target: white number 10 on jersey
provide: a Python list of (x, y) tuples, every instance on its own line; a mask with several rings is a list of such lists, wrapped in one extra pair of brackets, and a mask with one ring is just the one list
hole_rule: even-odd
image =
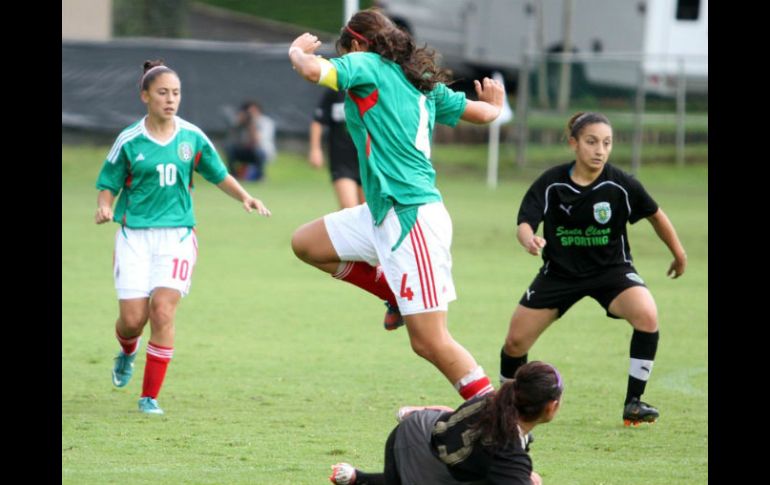
[(160, 187), (171, 186), (175, 184), (177, 176), (177, 170), (176, 165), (172, 164), (160, 164), (156, 166), (156, 169), (159, 173), (159, 179)]

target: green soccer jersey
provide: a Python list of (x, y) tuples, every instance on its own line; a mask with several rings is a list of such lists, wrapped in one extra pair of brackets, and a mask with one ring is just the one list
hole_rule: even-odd
[(411, 228), (419, 205), (443, 200), (435, 184), (435, 172), (431, 163), (431, 138), (435, 121), (452, 126), (456, 125), (465, 109), (466, 99), (464, 93), (452, 91), (439, 82), (430, 93), (422, 93), (410, 83), (397, 63), (388, 60), (375, 53), (355, 52), (330, 60), (337, 72), (337, 88), (348, 92), (345, 103), (347, 125), (357, 148), (362, 184), (366, 199), (376, 224), (380, 224), (390, 208), (395, 206), (406, 235)]
[(193, 227), (195, 223), (191, 193), (193, 187), (193, 171), (197, 171), (209, 182), (219, 184), (227, 175), (227, 171), (212, 143), (198, 127), (175, 116), (176, 133), (167, 141), (162, 143), (152, 138), (145, 128), (145, 117), (122, 131), (108, 154), (96, 183), (97, 190), (111, 190), (113, 195), (119, 195), (114, 214), (114, 221), (131, 228), (170, 227)]

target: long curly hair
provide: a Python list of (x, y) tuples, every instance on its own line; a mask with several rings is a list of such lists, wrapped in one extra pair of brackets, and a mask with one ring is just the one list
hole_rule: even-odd
[(398, 64), (409, 81), (415, 88), (424, 93), (430, 92), (437, 83), (447, 83), (451, 81), (451, 72), (438, 66), (438, 55), (436, 51), (425, 46), (417, 48), (409, 33), (399, 28), (385, 15), (377, 8), (370, 8), (356, 13), (342, 29), (336, 43), (337, 52), (341, 54), (350, 52), (353, 40), (366, 44), (369, 52), (373, 52)]
[(494, 395), (487, 398), (484, 406), (480, 412), (481, 417), (474, 427), (480, 431), (481, 439), (496, 448), (504, 447), (519, 437), (518, 424), (520, 420), (533, 421), (540, 417), (549, 402), (560, 399), (563, 391), (563, 384), (560, 375), (556, 369), (549, 364), (539, 361), (532, 361), (520, 367), (517, 371), (512, 381), (504, 383)]

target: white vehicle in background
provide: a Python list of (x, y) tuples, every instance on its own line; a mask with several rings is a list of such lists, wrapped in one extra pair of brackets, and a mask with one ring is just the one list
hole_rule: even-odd
[[(708, 0), (380, 0), (379, 4), (394, 21), (410, 31), (418, 44), (426, 43), (440, 52), (446, 65), (462, 76), (472, 76), (479, 71), (502, 70), (509, 78), (518, 71), (525, 51), (536, 52), (539, 38), (544, 52), (562, 52), (564, 45), (564, 6), (571, 1), (571, 45), (576, 59), (583, 63), (584, 76), (588, 82), (602, 85), (631, 88), (638, 84), (641, 65), (647, 91), (668, 96), (675, 92), (678, 73), (684, 73), (688, 91), (708, 92)], [(542, 10), (542, 22), (538, 17), (538, 5)]]

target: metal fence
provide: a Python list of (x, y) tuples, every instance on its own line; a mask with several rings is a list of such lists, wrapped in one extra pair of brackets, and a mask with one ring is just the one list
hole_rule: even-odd
[(548, 126), (543, 120), (558, 119), (564, 124), (571, 113), (578, 111), (601, 111), (607, 114), (618, 132), (630, 134), (632, 146), (631, 171), (638, 170), (642, 157), (642, 151), (645, 139), (651, 139), (659, 143), (663, 132), (663, 142), (673, 139), (676, 150), (676, 164), (684, 164), (687, 134), (692, 134), (691, 138), (703, 139), (707, 137), (708, 97), (708, 59), (703, 57), (678, 57), (642, 56), (638, 54), (608, 55), (556, 53), (541, 55), (526, 52), (522, 58), (518, 79), (513, 139), (516, 146), (516, 163), (523, 168), (528, 162), (527, 149), (532, 140), (531, 127), (538, 124)]
[(62, 41), (62, 128), (87, 131), (99, 134), (110, 133), (115, 134), (147, 112), (139, 99), (139, 81), (144, 60), (161, 58), (180, 75), (183, 95), (179, 115), (197, 125), (211, 136), (217, 136), (227, 131), (229, 115), (246, 99), (254, 99), (262, 105), (264, 112), (275, 120), (277, 130), (283, 134), (303, 136), (307, 134), (312, 113), (324, 89), (308, 83), (294, 73), (287, 57), (288, 43), (264, 45), (241, 42), (221, 42), (144, 38), (116, 40), (104, 42)]

